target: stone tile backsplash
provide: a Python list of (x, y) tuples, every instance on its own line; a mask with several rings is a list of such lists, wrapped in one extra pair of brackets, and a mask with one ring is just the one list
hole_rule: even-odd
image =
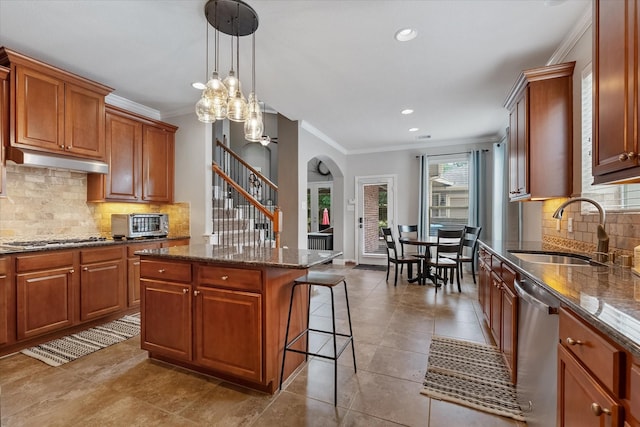
[(67, 237), (103, 236), (110, 237), (110, 217), (112, 213), (144, 213), (151, 212), (168, 213), (170, 220), (170, 236), (190, 236), (189, 203), (176, 203), (171, 205), (157, 204), (113, 203), (90, 203), (86, 201), (87, 184), (86, 173), (63, 170), (27, 167), (7, 164), (6, 198), (0, 198), (0, 241), (25, 240)]
[[(560, 231), (556, 230), (556, 220), (552, 216), (557, 207), (567, 199), (554, 199), (543, 202), (543, 241), (571, 249), (589, 253), (594, 252), (597, 244), (597, 226), (599, 222), (599, 214), (594, 209), (593, 213), (581, 214), (581, 203), (573, 203), (566, 207), (560, 225)], [(624, 255), (633, 255), (634, 248), (640, 244), (640, 212), (612, 212), (606, 211), (605, 229), (609, 237), (609, 250)], [(573, 219), (573, 232), (569, 233), (567, 229), (569, 217)]]

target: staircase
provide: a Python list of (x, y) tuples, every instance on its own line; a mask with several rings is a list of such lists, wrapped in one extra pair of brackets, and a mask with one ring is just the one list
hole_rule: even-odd
[(258, 171), (249, 165), (223, 143), (216, 140), (216, 148), (214, 152), (213, 172), (213, 192), (212, 209), (213, 227), (210, 243), (216, 245), (234, 247), (239, 251), (251, 247), (280, 247), (281, 213), (277, 205), (278, 188)]

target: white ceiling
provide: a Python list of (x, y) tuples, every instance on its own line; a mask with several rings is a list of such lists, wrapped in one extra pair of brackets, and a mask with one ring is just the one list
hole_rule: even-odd
[[(591, 0), (279, 0), (247, 0), (260, 16), (256, 44), (257, 96), (275, 110), (293, 120), (301, 120), (308, 129), (314, 128), (348, 153), (498, 140), (507, 125), (507, 111), (501, 106), (521, 70), (545, 65), (570, 34), (590, 17)], [(0, 0), (0, 44), (115, 88), (114, 94), (160, 111), (163, 118), (191, 112), (200, 95), (190, 83), (206, 80), (206, 23), (203, 12), (205, 0)], [(251, 86), (250, 36), (241, 38), (240, 75), (246, 96)], [(225, 77), (230, 65), (229, 36), (222, 34), (220, 50), (220, 73)], [(408, 26), (418, 30), (418, 38), (403, 44), (393, 38), (395, 31)], [(412, 116), (402, 116), (399, 112), (406, 107), (416, 110)], [(210, 43), (210, 64), (213, 68), (213, 42)], [(409, 127), (419, 127), (419, 132), (409, 133)], [(428, 140), (418, 138), (431, 135)]]

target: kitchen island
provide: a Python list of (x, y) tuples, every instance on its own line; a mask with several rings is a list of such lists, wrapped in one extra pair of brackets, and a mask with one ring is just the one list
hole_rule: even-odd
[[(234, 383), (273, 394), (278, 387), (290, 295), (293, 281), (306, 273), (308, 268), (327, 262), (343, 253), (335, 251), (258, 248), (235, 249), (210, 245), (193, 245), (136, 252), (141, 258), (140, 272), (141, 284), (141, 347), (149, 352), (149, 357), (218, 377)], [(292, 333), (297, 334), (307, 326), (307, 299), (301, 296), (293, 306), (291, 323)], [(305, 360), (302, 354), (287, 358), (284, 378), (288, 377)], [(299, 340), (300, 349), (304, 349), (306, 341)], [(299, 285), (296, 292), (308, 292)]]

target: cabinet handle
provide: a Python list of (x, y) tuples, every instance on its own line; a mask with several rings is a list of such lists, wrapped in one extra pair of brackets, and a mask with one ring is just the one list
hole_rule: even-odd
[(634, 159), (636, 157), (636, 153), (632, 152), (628, 152), (630, 153), (623, 153), (619, 155), (619, 161), (625, 161)]
[(574, 338), (568, 337), (567, 336), (566, 341), (567, 344), (572, 346), (577, 345), (582, 345), (583, 343), (582, 341), (573, 339)]
[(71, 150), (72, 146), (70, 145), (66, 146), (67, 151), (68, 150)]
[(83, 271), (87, 271), (90, 269), (88, 267), (84, 267), (83, 270)]
[(187, 294), (189, 291), (189, 289), (188, 288), (184, 288), (183, 290), (183, 294)]
[(159, 273), (163, 273), (167, 270), (163, 269), (159, 269), (158, 271)]
[(70, 269), (69, 272), (69, 273), (73, 273), (76, 271), (74, 269)]
[(225, 282), (228, 278), (228, 275), (225, 275), (221, 277), (221, 280), (225, 280)]
[(64, 145), (62, 144), (60, 144), (59, 147), (60, 149), (64, 149)]
[(201, 291), (195, 290), (193, 294), (195, 295), (193, 296), (197, 296), (201, 293), (199, 292)]
[(595, 402), (591, 404), (591, 411), (592, 411), (594, 415), (599, 416), (603, 414), (610, 415), (612, 414), (611, 410), (604, 408), (602, 408), (599, 404)]

